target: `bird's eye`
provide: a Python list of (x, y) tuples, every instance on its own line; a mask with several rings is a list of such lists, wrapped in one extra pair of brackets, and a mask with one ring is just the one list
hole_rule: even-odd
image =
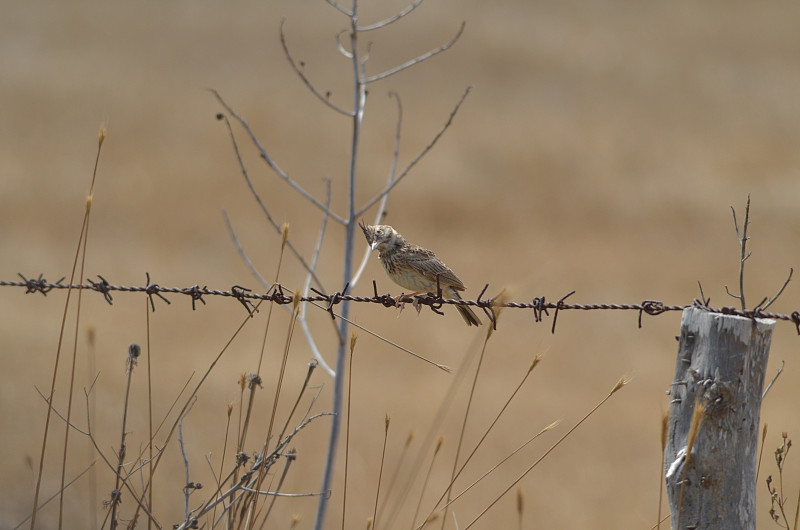
[(383, 229), (377, 229), (376, 231), (376, 235), (381, 236), (383, 233)]

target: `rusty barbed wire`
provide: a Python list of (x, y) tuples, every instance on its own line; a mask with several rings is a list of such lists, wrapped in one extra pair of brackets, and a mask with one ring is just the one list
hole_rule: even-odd
[[(498, 303), (492, 298), (483, 298), (489, 284), (484, 287), (476, 300), (456, 299), (444, 299), (432, 293), (412, 297), (403, 295), (378, 294), (377, 285), (373, 280), (374, 295), (369, 297), (346, 294), (348, 286), (341, 292), (325, 294), (312, 288), (314, 295), (301, 297), (300, 302), (327, 303), (326, 309), (334, 319), (333, 308), (342, 301), (361, 303), (377, 303), (389, 308), (409, 303), (427, 307), (440, 315), (442, 305), (466, 305), (482, 309), (496, 328), (495, 308), (527, 309), (533, 311), (534, 321), (538, 323), (553, 310), (552, 332), (554, 333), (559, 311), (567, 310), (606, 310), (639, 311), (638, 327), (642, 328), (642, 314), (654, 316), (671, 311), (682, 311), (689, 307), (697, 307), (715, 313), (752, 318), (764, 318), (792, 322), (800, 336), (800, 311), (794, 311), (790, 314), (774, 313), (761, 309), (762, 303), (749, 311), (727, 306), (716, 308), (710, 306), (708, 300), (696, 300), (686, 305), (669, 305), (657, 300), (645, 300), (639, 303), (629, 304), (604, 303), (594, 304), (567, 303), (566, 299), (576, 292), (571, 291), (554, 302), (547, 301), (545, 296), (531, 298), (531, 302), (510, 302)], [(163, 294), (184, 295), (190, 297), (194, 311), (198, 300), (206, 306), (205, 296), (218, 296), (234, 298), (244, 306), (248, 313), (252, 313), (255, 306), (252, 301), (266, 301), (283, 305), (294, 302), (294, 293), (280, 284), (275, 284), (265, 293), (258, 293), (238, 285), (231, 286), (230, 290), (210, 289), (206, 286), (195, 285), (188, 287), (165, 287), (152, 282), (146, 272), (147, 286), (129, 286), (112, 284), (98, 274), (99, 282), (88, 278), (85, 284), (64, 284), (64, 277), (56, 282), (48, 282), (41, 273), (37, 278), (28, 278), (18, 272), (21, 281), (0, 280), (0, 287), (21, 287), (26, 289), (26, 294), (39, 292), (45, 296), (54, 289), (79, 289), (101, 293), (109, 305), (113, 304), (112, 292), (142, 292), (149, 296), (152, 309), (156, 310), (153, 296), (157, 296), (168, 304), (172, 303)]]

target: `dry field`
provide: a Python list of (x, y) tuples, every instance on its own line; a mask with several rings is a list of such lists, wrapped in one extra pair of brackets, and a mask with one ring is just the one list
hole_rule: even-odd
[[(466, 32), (449, 52), (369, 88), (356, 197), (365, 202), (382, 187), (390, 167), (396, 113), (390, 90), (401, 94), (404, 112), (400, 164), (407, 164), (438, 130), (467, 86), (474, 88), (445, 136), (390, 197), (387, 221), (413, 241), (436, 250), (469, 286), (467, 297), (508, 287), (520, 302), (544, 295), (551, 301), (574, 289), (574, 303), (635, 303), (648, 299), (683, 305), (699, 297), (698, 280), (714, 305), (735, 305), (724, 290), (738, 283), (738, 247), (730, 212), (752, 196), (751, 251), (745, 284), (750, 305), (777, 292), (791, 266), (800, 267), (800, 6), (791, 2), (558, 2), (429, 0), (398, 25), (364, 36), (373, 41), (369, 70), (372, 74), (442, 44), (466, 21)], [(206, 89), (215, 88), (244, 116), (279, 163), (315, 196), (324, 197), (324, 176), (332, 178), (332, 206), (344, 212), (350, 124), (307, 92), (282, 54), (278, 29), (283, 16), (289, 45), (309, 76), (341, 106), (351, 106), (349, 63), (337, 53), (334, 37), (346, 20), (325, 2), (181, 2), (3, 2), (0, 26), (0, 279), (15, 280), (18, 272), (55, 280), (70, 273), (94, 160), (98, 127), (106, 125), (89, 231), (86, 276), (126, 285), (142, 285), (146, 274), (164, 286), (259, 287), (228, 235), (221, 210), (225, 208), (252, 260), (266, 278), (274, 278), (281, 239), (266, 224), (240, 173), (225, 126), (214, 118), (220, 106)], [(660, 475), (659, 425), (674, 367), (679, 313), (646, 318), (640, 330), (635, 312), (562, 312), (554, 336), (527, 311), (507, 311), (489, 344), (466, 432), (465, 447), (472, 448), (537, 353), (545, 357), (458, 483), (458, 491), (541, 428), (559, 418), (562, 422), (454, 505), (461, 529), (627, 374), (633, 380), (523, 480), (524, 528), (650, 528), (656, 521)], [(12, 528), (30, 513), (46, 409), (35, 388), (49, 388), (66, 292), (26, 295), (21, 288), (0, 291), (0, 528)], [(354, 358), (347, 527), (364, 528), (373, 506), (383, 440), (384, 413), (392, 416), (384, 477), (411, 470), (410, 457), (398, 465), (407, 434), (416, 433), (410, 452), (419, 451), (449, 386), (455, 379), (361, 332)], [(145, 296), (118, 293), (111, 307), (95, 292), (82, 299), (73, 415), (85, 425), (83, 390), (99, 371), (95, 430), (100, 447), (110, 455), (118, 444), (128, 343), (146, 344)], [(160, 420), (192, 372), (199, 378), (245, 316), (239, 303), (214, 297), (193, 313), (188, 299), (173, 297), (150, 315), (154, 413)], [(229, 402), (239, 403), (239, 375), (255, 371), (264, 329), (264, 310), (233, 343), (202, 388), (183, 429), (192, 478), (207, 486), (191, 498), (195, 506), (214, 482), (205, 457), (219, 467)], [(356, 323), (453, 368), (478, 349), (483, 332), (467, 329), (452, 308), (444, 317), (357, 303), (351, 310)], [(799, 336), (791, 324), (777, 323), (768, 377), (785, 361), (785, 369), (763, 404), (762, 421), (770, 425), (758, 488), (759, 528), (772, 528), (764, 477), (776, 471), (772, 455), (783, 431), (800, 436)], [(290, 223), (292, 241), (308, 256), (322, 216), (259, 162), (257, 153), (241, 134), (242, 155), (275, 219)], [(318, 490), (329, 426), (323, 419), (299, 434), (295, 444), (300, 456), (282, 490), (305, 493)], [(64, 528), (91, 528), (113, 486), (112, 474), (99, 462), (95, 499), (86, 477), (66, 491)], [(182, 519), (184, 468), (178, 446), (172, 441), (156, 481), (157, 512), (165, 529)], [(283, 310), (273, 316), (250, 452), (264, 435), (288, 320)], [(423, 507), (437, 498), (449, 476), (468, 386), (462, 385), (445, 420), (433, 427), (446, 438)], [(145, 361), (134, 372), (129, 419), (129, 454), (137, 453), (147, 436)], [(312, 354), (299, 332), (292, 342), (279, 418), (285, 418)], [(340, 289), (343, 228), (332, 222), (322, 249), (320, 276), (330, 291)], [(317, 499), (278, 499), (271, 527), (287, 529), (294, 514), (310, 529)], [(53, 421), (41, 498), (56, 492), (60, 478), (63, 422)], [(517, 528), (516, 487), (473, 528)], [(329, 363), (336, 343), (327, 314), (318, 310), (308, 316)], [(70, 434), (68, 477), (81, 471), (91, 456), (84, 436)], [(373, 256), (355, 295), (370, 295), (373, 277), (382, 291), (396, 293)], [(800, 461), (790, 454), (784, 478), (792, 512), (800, 483)], [(327, 528), (340, 528), (343, 464), (340, 457)], [(364, 23), (385, 18), (404, 3), (361, 2)], [(382, 528), (409, 528), (421, 482), (417, 482), (396, 519)], [(795, 280), (772, 309), (786, 313), (800, 308), (800, 288)], [(324, 385), (314, 411), (329, 410), (332, 380), (318, 369), (311, 385)], [(287, 256), (279, 280), (288, 287), (302, 285), (303, 270)], [(55, 393), (58, 407), (65, 410), (70, 362), (64, 360)], [(70, 311), (63, 358), (71, 358), (76, 316)], [(42, 510), (39, 528), (56, 528), (56, 504)], [(96, 329), (95, 368), (90, 371), (87, 327)], [(123, 518), (134, 503), (123, 496)]]

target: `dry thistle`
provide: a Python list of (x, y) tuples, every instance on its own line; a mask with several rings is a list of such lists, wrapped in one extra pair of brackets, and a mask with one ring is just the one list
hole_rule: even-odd
[(248, 374), (244, 373), (242, 373), (239, 380), (239, 384), (241, 391), (244, 391), (247, 385), (248, 378)]
[(105, 139), (106, 135), (106, 130), (104, 126), (101, 126), (98, 133), (98, 147), (101, 147)]
[(138, 358), (141, 353), (141, 349), (138, 344), (132, 343), (129, 347), (128, 356), (126, 360), (126, 373), (133, 370), (133, 367), (138, 364)]
[(350, 338), (350, 348), (351, 356), (354, 350), (354, 349), (357, 342), (357, 338), (358, 336), (356, 332), (352, 332)]

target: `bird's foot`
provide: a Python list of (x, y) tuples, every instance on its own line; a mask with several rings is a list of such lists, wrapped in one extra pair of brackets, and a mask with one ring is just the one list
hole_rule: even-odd
[[(408, 294), (402, 293), (394, 298), (395, 304), (399, 309), (401, 313), (404, 308), (406, 303), (407, 302), (401, 302), (402, 299), (407, 298), (412, 298), (419, 294), (419, 291), (414, 293)], [(415, 298), (411, 305), (416, 309), (418, 314), (422, 310)]]

